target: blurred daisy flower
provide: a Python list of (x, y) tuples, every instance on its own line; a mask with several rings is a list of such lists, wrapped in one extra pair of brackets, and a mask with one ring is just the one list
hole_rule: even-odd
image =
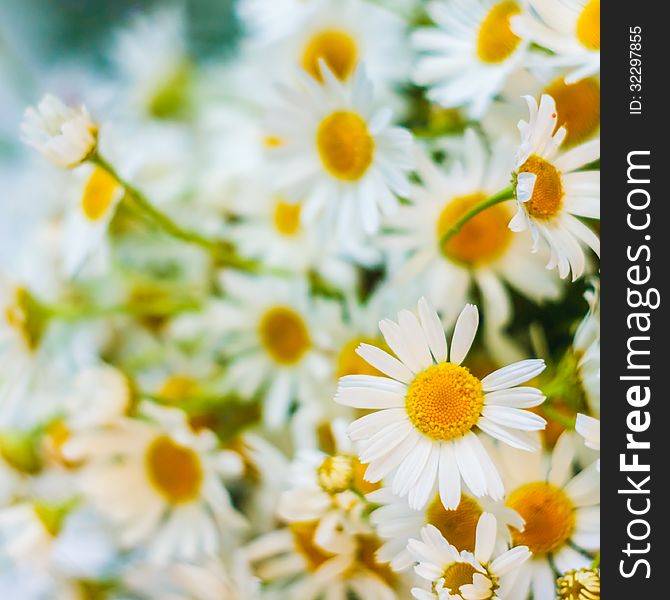
[(408, 131), (392, 125), (390, 109), (374, 110), (371, 85), (361, 67), (346, 83), (340, 82), (324, 62), (319, 60), (323, 83), (306, 75), (300, 77), (296, 88), (282, 87), (283, 104), (270, 113), (269, 124), (271, 135), (279, 141), (272, 153), (276, 166), (276, 187), (284, 190), (290, 202), (303, 202), (301, 218), (307, 224), (318, 218), (323, 222), (324, 232), (334, 228), (339, 239), (355, 238), (357, 232), (374, 233), (379, 227), (381, 213), (390, 215), (397, 207), (397, 195), (402, 196), (408, 192), (408, 173), (412, 166), (411, 151), (412, 137)]
[[(585, 445), (593, 450), (600, 451), (600, 420), (581, 413), (577, 415), (575, 429), (584, 439)], [(598, 470), (600, 470), (600, 459), (597, 460)]]
[(519, 569), (532, 556), (527, 546), (517, 546), (494, 556), (497, 526), (495, 515), (483, 513), (477, 522), (475, 547), (472, 552), (464, 551), (460, 552), (444, 538), (437, 528), (429, 524), (421, 530), (421, 540), (414, 539), (409, 542), (408, 550), (418, 562), (415, 571), (423, 579), (430, 583), (430, 591), (419, 588), (412, 588), (412, 595), (418, 600), (498, 600), (507, 599), (505, 575), (513, 579)]
[(352, 375), (340, 378), (336, 402), (357, 408), (375, 410), (370, 414), (354, 421), (349, 429), (350, 438), (357, 443), (360, 461), (369, 465), (365, 477), (370, 482), (379, 481), (395, 470), (391, 488), (396, 495), (408, 497), (410, 508), (423, 509), (437, 486), (444, 508), (455, 509), (461, 500), (461, 478), (476, 497), (487, 495), (499, 500), (503, 494), (503, 483), (497, 470), (475, 432), (475, 428), (513, 446), (532, 452), (538, 448), (528, 432), (544, 429), (545, 420), (523, 409), (540, 405), (544, 399), (540, 391), (531, 387), (514, 387), (529, 380), (544, 370), (543, 360), (525, 360), (500, 369), (480, 380), (461, 364), (469, 351), (478, 328), (478, 312), (475, 306), (467, 305), (457, 319), (449, 353), (444, 331), (437, 314), (423, 297), (418, 304), (418, 316), (406, 309), (398, 313), (398, 323), (386, 319), (379, 324), (388, 345), (398, 358), (374, 346), (361, 344), (357, 353), (387, 376)]
[(24, 141), (35, 148), (53, 163), (64, 168), (74, 168), (92, 156), (96, 150), (97, 146), (98, 126), (92, 119), (85, 106), (77, 108), (65, 105), (62, 101), (51, 95), (46, 95), (35, 108), (27, 107), (21, 127)]
[(492, 100), (502, 88), (508, 76), (520, 65), (528, 44), (527, 40), (512, 31), (510, 21), (512, 17), (522, 12), (524, 3), (511, 0), (434, 0), (427, 5), (427, 10), (436, 27), (423, 28), (416, 31), (412, 37), (414, 46), (420, 53), (413, 80), (419, 85), (428, 87), (427, 97), (445, 107), (466, 107), (471, 118), (480, 118), (489, 106)]
[(531, 96), (525, 96), (531, 116), (528, 122), (520, 120), (521, 144), (517, 155), (514, 176), (514, 187), (517, 200), (517, 212), (509, 224), (510, 230), (518, 232), (530, 229), (536, 249), (541, 237), (548, 246), (552, 254), (546, 268), (557, 268), (561, 277), (565, 279), (571, 271), (573, 281), (580, 277), (585, 270), (586, 260), (580, 242), (586, 244), (599, 256), (600, 244), (598, 236), (576, 217), (600, 219), (600, 173), (596, 170), (582, 170), (586, 166), (600, 158), (600, 140), (586, 142), (559, 155), (559, 149), (566, 135), (566, 131), (563, 127), (556, 129), (558, 116), (554, 99), (550, 96), (543, 95), (539, 104)]
[(566, 78), (567, 83), (572, 84), (583, 78), (599, 73), (600, 67), (600, 0), (566, 0), (559, 2), (548, 0), (528, 0), (532, 10), (512, 18), (512, 30), (518, 35), (552, 51), (555, 55), (537, 54), (536, 61), (553, 66), (571, 67), (572, 71)]

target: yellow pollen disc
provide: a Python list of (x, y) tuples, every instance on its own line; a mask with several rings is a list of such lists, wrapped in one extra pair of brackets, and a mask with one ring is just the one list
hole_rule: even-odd
[(446, 362), (434, 365), (418, 374), (408, 388), (405, 407), (411, 422), (420, 432), (434, 440), (448, 440), (462, 436), (471, 430), (478, 420), (484, 405), (484, 395), (480, 380), (473, 376), (467, 368)]
[(358, 114), (348, 111), (337, 111), (326, 117), (320, 124), (317, 132), (316, 141), (321, 161), (325, 169), (335, 178), (346, 181), (356, 181), (364, 175), (373, 161), (374, 141), (370, 134), (366, 123)]
[(152, 442), (147, 450), (146, 459), (146, 466), (149, 479), (161, 495), (169, 502), (173, 504), (178, 504), (190, 501), (197, 497), (203, 480), (203, 473), (201, 461), (194, 451), (175, 442), (169, 436), (159, 436)]
[(549, 483), (543, 482), (535, 482), (519, 486), (508, 498), (507, 505), (517, 511), (525, 521), (525, 527), (523, 533), (512, 529), (514, 545), (527, 545), (533, 554), (544, 554), (554, 552), (562, 547), (570, 539), (575, 527), (575, 508), (572, 502), (561, 489)]
[[(457, 233), (450, 238), (447, 243), (442, 245), (441, 251), (444, 256), (465, 265), (480, 265), (492, 262), (501, 256), (506, 250), (511, 242), (513, 233), (508, 228), (511, 215), (507, 207), (501, 204), (497, 204), (488, 208), (466, 222)], [(476, 193), (458, 197), (449, 202), (442, 211), (438, 219), (437, 228), (437, 236), (440, 241), (452, 225), (469, 210), (486, 199), (485, 194)]]
[(581, 569), (569, 571), (557, 579), (558, 600), (600, 600), (600, 575), (598, 571), (594, 569)]
[(453, 594), (459, 592), (461, 586), (473, 583), (473, 575), (478, 572), (474, 567), (467, 563), (456, 562), (449, 566), (444, 573), (444, 587), (448, 588)]
[(266, 147), (271, 148), (277, 148), (283, 146), (283, 140), (277, 136), (273, 135), (268, 135), (263, 138), (263, 143)]
[(303, 68), (313, 77), (319, 81), (323, 81), (318, 59), (322, 59), (337, 78), (343, 81), (347, 79), (354, 69), (357, 63), (358, 51), (355, 40), (346, 32), (335, 30), (326, 30), (313, 36), (304, 49), (301, 63)]
[(290, 524), (289, 528), (291, 532), (295, 549), (305, 560), (307, 568), (311, 572), (315, 571), (333, 555), (323, 550), (314, 543), (314, 535), (319, 522), (297, 522)]
[(166, 400), (173, 402), (179, 402), (193, 397), (196, 393), (198, 389), (198, 382), (193, 377), (186, 375), (175, 374), (168, 377), (164, 382), (159, 391), (159, 395)]
[(292, 365), (299, 361), (311, 346), (311, 342), (308, 330), (301, 316), (292, 309), (287, 307), (278, 306), (270, 309), (262, 316), (259, 327), (259, 334), (263, 345), (272, 358), (278, 363), (284, 365)]
[(360, 337), (351, 340), (344, 345), (340, 351), (337, 361), (337, 378), (347, 375), (368, 375), (381, 376), (383, 374), (357, 354), (356, 350), (361, 343), (366, 343), (383, 349), (389, 351), (388, 347), (383, 340), (375, 338)]
[(96, 168), (88, 180), (85, 186), (81, 202), (82, 211), (87, 218), (92, 221), (97, 221), (105, 216), (114, 198), (115, 193), (119, 186), (118, 181), (106, 171), (100, 168)]
[(558, 214), (562, 206), (564, 192), (560, 173), (551, 163), (536, 155), (531, 155), (520, 168), (518, 172), (528, 172), (536, 175), (536, 180), (531, 198), (524, 205), (530, 216), (539, 220), (549, 220)]
[(566, 84), (562, 77), (552, 82), (543, 92), (553, 97), (556, 103), (558, 118), (556, 128), (564, 126), (567, 132), (563, 145), (567, 147), (575, 145), (586, 140), (596, 133), (600, 124), (600, 84), (596, 78), (591, 77), (582, 79), (574, 84)]
[(576, 28), (576, 36), (579, 42), (585, 47), (590, 50), (600, 50), (600, 0), (590, 0), (583, 9), (577, 21)]
[(520, 13), (521, 9), (515, 1), (505, 0), (493, 6), (485, 17), (480, 26), (477, 37), (477, 55), (482, 62), (495, 64), (505, 61), (516, 49), (521, 39), (511, 31), (510, 18)]
[(300, 203), (290, 203), (280, 199), (276, 202), (273, 214), (273, 220), (276, 230), (281, 234), (287, 237), (292, 237), (299, 233), (300, 229), (301, 207)]
[(439, 495), (434, 499), (426, 510), (426, 522), (435, 526), (449, 543), (456, 547), (458, 551), (474, 551), (475, 545), (477, 523), (483, 511), (480, 505), (469, 496), (462, 495), (458, 507), (454, 510), (445, 510)]

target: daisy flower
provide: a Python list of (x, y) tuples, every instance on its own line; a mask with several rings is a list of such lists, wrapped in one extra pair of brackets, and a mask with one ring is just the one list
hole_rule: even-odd
[(323, 60), (327, 66), (340, 81), (345, 81), (353, 76), (358, 66), (364, 64), (375, 86), (385, 86), (406, 76), (407, 59), (403, 41), (406, 37), (404, 21), (386, 9), (364, 0), (316, 0), (309, 2), (290, 1), (281, 3), (289, 5), (273, 20), (272, 29), (263, 26), (260, 22), (271, 20), (274, 9), (280, 5), (273, 0), (245, 0), (237, 7), (252, 33), (251, 46), (259, 47), (264, 57), (275, 55), (279, 68), (283, 65), (298, 65), (318, 81), (323, 79), (318, 60)]
[(541, 359), (521, 361), (495, 371), (481, 380), (461, 365), (473, 342), (478, 326), (478, 311), (474, 305), (466, 305), (456, 322), (449, 353), (444, 331), (438, 316), (424, 297), (418, 302), (418, 317), (409, 310), (400, 311), (397, 322), (381, 320), (380, 328), (388, 345), (398, 358), (368, 344), (360, 344), (358, 354), (387, 376), (354, 375), (341, 377), (336, 397), (337, 402), (356, 408), (375, 410), (351, 424), (348, 435), (358, 444), (360, 461), (369, 465), (364, 477), (371, 482), (377, 482), (395, 470), (391, 488), (396, 495), (408, 497), (410, 508), (420, 509), (429, 501), (437, 485), (444, 508), (456, 509), (461, 499), (461, 478), (476, 497), (487, 495), (499, 500), (503, 494), (502, 480), (475, 431), (484, 432), (508, 444), (532, 452), (539, 448), (528, 432), (545, 428), (545, 419), (523, 409), (540, 405), (544, 398), (539, 390), (531, 387), (515, 387), (541, 373), (545, 366)]
[(317, 522), (313, 540), (319, 546), (340, 552), (350, 550), (352, 541), (348, 533), (372, 533), (365, 520), (368, 505), (361, 497), (379, 486), (364, 481), (364, 468), (359, 461), (346, 435), (346, 426), (344, 420), (337, 419), (332, 425), (331, 429), (336, 445), (335, 451), (330, 454), (314, 449), (304, 449), (299, 451), (291, 469), (292, 487), (280, 496), (276, 513), (285, 521), (292, 523)]
[(512, 231), (518, 232), (530, 229), (536, 249), (541, 236), (550, 248), (551, 256), (547, 269), (557, 267), (561, 278), (566, 278), (571, 270), (573, 281), (581, 276), (585, 268), (585, 254), (579, 242), (586, 243), (599, 257), (600, 243), (596, 234), (576, 217), (600, 219), (600, 171), (585, 171), (580, 169), (599, 158), (600, 152), (600, 140), (587, 142), (559, 155), (558, 151), (567, 131), (562, 127), (556, 130), (557, 116), (555, 101), (551, 96), (543, 95), (539, 104), (530, 96), (525, 97), (530, 113), (529, 122), (520, 121), (521, 143), (516, 160), (516, 167), (513, 174), (515, 195), (517, 199), (517, 212), (508, 225)]
[(145, 403), (139, 408), (145, 420), (122, 418), (107, 426), (75, 433), (63, 446), (63, 453), (70, 460), (85, 461), (81, 483), (84, 494), (118, 529), (121, 546), (131, 548), (146, 544), (148, 562), (163, 564), (173, 559), (186, 561), (213, 555), (221, 548), (223, 532), (242, 527), (243, 519), (233, 507), (221, 477), (239, 476), (242, 464), (237, 453), (219, 450), (214, 434), (207, 430), (192, 431), (182, 411)]
[(319, 389), (330, 374), (332, 367), (326, 353), (331, 343), (329, 328), (334, 321), (336, 307), (332, 302), (310, 300), (305, 280), (254, 279), (234, 272), (225, 272), (222, 277), (222, 284), (228, 295), (215, 316), (217, 325), (222, 331), (226, 351), (230, 358), (226, 377), (229, 388), (244, 397), (250, 397), (258, 393), (262, 394), (265, 423), (276, 428), (286, 420), (293, 402), (308, 403), (320, 397)]
[(118, 205), (125, 193), (123, 186), (111, 175), (104, 169), (94, 166), (86, 167), (80, 192), (80, 196), (68, 212), (62, 241), (63, 245), (63, 262), (66, 273), (71, 276), (75, 275), (82, 267), (88, 258), (96, 252), (106, 253), (107, 248), (105, 241), (109, 226), (116, 212)]
[(98, 127), (89, 114), (85, 106), (76, 108), (65, 105), (62, 101), (51, 95), (46, 95), (35, 108), (31, 107), (26, 109), (21, 128), (24, 141), (35, 148), (53, 163), (64, 168), (74, 168), (89, 158), (95, 153), (97, 146)]
[[(579, 413), (576, 418), (575, 430), (584, 438), (585, 445), (593, 450), (600, 451), (600, 420), (584, 414)], [(597, 460), (598, 471), (600, 469), (600, 459)]]
[(554, 52), (555, 56), (537, 55), (538, 64), (567, 67), (574, 69), (565, 80), (569, 83), (574, 83), (582, 78), (598, 73), (600, 69), (600, 0), (566, 0), (559, 2), (548, 0), (528, 0), (533, 10), (511, 18), (512, 30), (518, 35)]
[[(422, 183), (412, 184), (410, 192), (411, 204), (403, 205), (389, 222), (389, 230), (382, 240), (391, 251), (402, 252), (403, 260), (394, 267), (393, 282), (402, 287), (410, 280), (424, 290), (430, 301), (442, 314), (445, 325), (452, 325), (457, 315), (457, 309), (470, 299), (473, 286), (480, 290), (484, 305), (486, 343), (493, 350), (500, 346), (500, 330), (508, 324), (512, 314), (511, 297), (504, 284), (508, 283), (525, 296), (539, 302), (545, 299), (556, 299), (560, 291), (557, 278), (546, 270), (538, 257), (528, 252), (529, 241), (513, 234), (506, 225), (513, 216), (512, 201), (492, 206), (472, 218), (444, 245), (442, 239), (451, 226), (470, 209), (507, 186), (512, 165), (506, 143), (498, 144), (488, 153), (481, 138), (469, 129), (464, 136), (461, 160), (454, 160), (448, 169), (441, 169), (423, 151), (417, 157), (417, 171)], [(509, 356), (507, 343), (497, 355)]]
[(359, 598), (382, 600), (398, 600), (407, 596), (396, 592), (402, 584), (402, 579), (385, 565), (379, 564), (374, 557), (380, 543), (374, 535), (351, 535), (346, 550), (337, 552), (320, 546), (315, 542), (316, 522), (293, 523), (289, 528), (279, 529), (254, 540), (246, 546), (245, 553), (252, 566), (253, 572), (263, 581), (284, 592), (280, 597), (304, 600), (315, 600), (326, 597), (330, 600), (346, 600), (353, 594)]
[(413, 559), (407, 548), (407, 544), (411, 538), (419, 538), (423, 527), (432, 525), (459, 551), (474, 552), (477, 522), (483, 513), (491, 513), (496, 517), (498, 526), (496, 547), (506, 548), (511, 541), (510, 526), (523, 530), (523, 521), (517, 513), (499, 501), (494, 501), (486, 497), (476, 498), (464, 489), (457, 507), (452, 510), (445, 509), (438, 494), (422, 510), (416, 510), (409, 507), (406, 498), (399, 498), (388, 488), (381, 488), (370, 493), (365, 497), (371, 502), (380, 506), (369, 515), (377, 533), (382, 539), (386, 540), (377, 553), (377, 561), (384, 563), (388, 562), (393, 570), (404, 570), (413, 564)]
[(437, 27), (422, 28), (413, 34), (413, 45), (420, 53), (413, 80), (419, 85), (428, 87), (427, 97), (445, 107), (467, 107), (470, 117), (479, 118), (484, 114), (493, 98), (502, 88), (507, 78), (518, 66), (527, 48), (527, 42), (512, 32), (509, 20), (522, 12), (523, 1), (505, 0), (434, 0), (427, 5), (427, 12)]
[(345, 84), (339, 81), (321, 59), (322, 83), (304, 74), (299, 75), (297, 89), (282, 88), (284, 104), (273, 113), (269, 121), (270, 134), (281, 141), (272, 153), (277, 169), (276, 184), (280, 190), (284, 190), (289, 201), (304, 201), (301, 217), (306, 224), (321, 217), (325, 234), (334, 226), (338, 239), (343, 240), (356, 235), (362, 225), (364, 232), (373, 233), (379, 228), (380, 213), (389, 214), (397, 207), (396, 195), (404, 196), (408, 189), (408, 172), (412, 168), (411, 151), (412, 138), (408, 131), (391, 124), (391, 112), (388, 108), (374, 110), (371, 84), (360, 67)]
[(600, 600), (600, 573), (599, 569), (578, 569), (567, 572), (557, 579), (558, 595), (558, 600)]
[(411, 539), (407, 549), (418, 562), (415, 568), (416, 573), (423, 579), (430, 583), (430, 591), (419, 588), (412, 588), (412, 595), (418, 600), (506, 600), (506, 577), (513, 578), (517, 571), (531, 556), (527, 546), (518, 546), (500, 553), (494, 553), (497, 533), (497, 525), (495, 516), (489, 513), (483, 513), (477, 522), (475, 547), (473, 551), (458, 551), (440, 532), (435, 526), (428, 525), (421, 530), (421, 540)]
[(564, 433), (559, 439), (548, 462), (541, 454), (524, 455), (512, 449), (501, 447), (498, 455), (503, 469), (507, 492), (505, 503), (517, 511), (525, 521), (524, 531), (513, 531), (513, 543), (527, 545), (534, 556), (521, 569), (504, 600), (525, 600), (532, 590), (533, 598), (556, 598), (556, 581), (552, 566), (560, 572), (589, 567), (593, 559), (585, 553), (597, 550), (600, 545), (600, 487), (599, 474), (594, 464), (572, 477), (572, 471), (576, 442), (574, 434)]

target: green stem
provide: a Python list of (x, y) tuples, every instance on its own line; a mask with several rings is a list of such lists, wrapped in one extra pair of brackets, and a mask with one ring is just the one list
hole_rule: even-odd
[(199, 246), (223, 261), (224, 265), (247, 271), (258, 271), (258, 266), (255, 262), (246, 260), (238, 256), (226, 241), (207, 238), (193, 231), (185, 229), (164, 213), (156, 208), (140, 190), (122, 178), (110, 163), (99, 154), (95, 154), (90, 161), (104, 170), (123, 186), (126, 192), (126, 198), (136, 210), (167, 234), (188, 244)]
[(440, 247), (443, 247), (453, 236), (457, 234), (468, 221), (480, 213), (494, 205), (507, 201), (514, 198), (514, 192), (512, 186), (501, 191), (486, 199), (468, 211), (449, 228), (442, 237), (440, 241)]

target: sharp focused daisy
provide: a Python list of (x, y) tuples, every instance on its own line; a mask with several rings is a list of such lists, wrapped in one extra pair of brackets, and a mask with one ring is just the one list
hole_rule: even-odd
[[(487, 346), (493, 350), (498, 348), (501, 328), (507, 325), (512, 315), (512, 303), (504, 282), (535, 301), (558, 297), (559, 289), (557, 277), (543, 268), (541, 258), (528, 252), (529, 240), (513, 234), (507, 225), (513, 214), (512, 201), (492, 206), (468, 221), (447, 242), (443, 242), (444, 235), (466, 212), (507, 186), (512, 165), (511, 155), (506, 144), (498, 144), (489, 155), (481, 138), (471, 130), (467, 130), (459, 153), (463, 159), (452, 160), (450, 167), (443, 169), (422, 152), (417, 160), (417, 171), (422, 183), (413, 184), (410, 193), (412, 204), (403, 205), (389, 222), (389, 231), (384, 240), (391, 252), (403, 252), (401, 260), (395, 259), (393, 280), (401, 287), (411, 281), (414, 287), (424, 290), (431, 303), (440, 311), (446, 325), (452, 325), (461, 306), (470, 299), (473, 286), (480, 290), (486, 318), (485, 331)], [(496, 355), (509, 356), (507, 343)]]
[(561, 277), (566, 278), (571, 270), (573, 282), (583, 274), (585, 267), (585, 256), (580, 242), (587, 244), (599, 257), (600, 245), (598, 237), (591, 229), (576, 217), (600, 219), (600, 172), (595, 170), (582, 170), (585, 166), (597, 160), (600, 155), (600, 141), (596, 140), (584, 143), (559, 155), (558, 150), (566, 135), (566, 131), (562, 126), (556, 130), (558, 116), (554, 99), (545, 94), (538, 105), (534, 98), (525, 96), (531, 116), (528, 122), (520, 120), (521, 145), (517, 155), (514, 175), (514, 186), (518, 207), (516, 214), (509, 224), (511, 230), (517, 232), (530, 229), (536, 249), (541, 236), (550, 248), (551, 256), (547, 268), (557, 267)]
[(145, 545), (149, 562), (164, 563), (172, 559), (189, 561), (205, 556), (212, 556), (221, 546), (223, 533), (240, 528), (244, 521), (232, 506), (221, 478), (237, 476), (241, 473), (241, 460), (236, 453), (218, 448), (215, 436), (207, 430), (192, 431), (182, 411), (145, 404), (140, 409), (144, 419), (123, 418), (106, 427), (90, 429), (74, 434), (62, 449), (68, 459), (86, 461), (81, 482), (85, 496), (118, 527), (120, 543), (126, 548)]
[(528, 43), (511, 31), (510, 18), (522, 12), (525, 1), (503, 0), (452, 0), (434, 0), (428, 4), (427, 11), (437, 27), (420, 29), (413, 36), (414, 47), (421, 53), (414, 76), (416, 84), (429, 87), (427, 94), (430, 99), (446, 107), (467, 106), (471, 118), (481, 117), (494, 97), (501, 89), (510, 73), (517, 67), (525, 52)]
[(35, 108), (31, 107), (26, 109), (22, 126), (23, 140), (35, 148), (56, 165), (66, 168), (72, 168), (80, 164), (88, 158), (96, 151), (98, 128), (85, 107), (74, 108), (66, 105), (57, 98), (51, 95), (46, 95)]
[(397, 207), (396, 195), (404, 196), (408, 189), (408, 171), (412, 168), (411, 151), (412, 138), (409, 132), (391, 124), (391, 111), (387, 108), (376, 111), (373, 106), (371, 85), (361, 68), (345, 83), (340, 82), (321, 59), (322, 83), (306, 75), (300, 76), (298, 89), (283, 89), (284, 105), (271, 114), (269, 124), (273, 136), (282, 142), (272, 152), (277, 168), (276, 186), (286, 191), (288, 201), (304, 201), (301, 217), (306, 224), (319, 217), (323, 220), (325, 233), (334, 226), (339, 239), (354, 237), (362, 225), (364, 232), (373, 233), (379, 228), (380, 213), (389, 214)]
[(419, 588), (412, 588), (412, 595), (418, 600), (504, 600), (508, 598), (506, 591), (508, 584), (504, 576), (513, 577), (519, 569), (531, 556), (528, 547), (521, 545), (500, 553), (495, 553), (497, 525), (495, 516), (489, 513), (483, 513), (477, 523), (475, 545), (473, 551), (458, 551), (432, 524), (421, 529), (421, 540), (411, 539), (408, 545), (408, 550), (419, 563), (415, 568), (416, 573), (430, 584), (430, 591)]
[(232, 390), (247, 398), (261, 391), (266, 423), (275, 428), (285, 421), (294, 402), (306, 404), (320, 397), (319, 388), (333, 368), (325, 353), (332, 342), (329, 331), (331, 320), (329, 316), (336, 307), (330, 303), (313, 301), (308, 296), (305, 280), (284, 281), (277, 279), (254, 279), (228, 271), (222, 277), (222, 282), (230, 297), (223, 305), (218, 317), (218, 325), (223, 331), (227, 352), (231, 358), (227, 374), (228, 382)]
[(360, 461), (369, 465), (364, 477), (371, 482), (377, 482), (395, 470), (391, 487), (395, 494), (408, 497), (410, 507), (420, 509), (427, 503), (437, 486), (444, 508), (456, 509), (461, 499), (461, 478), (476, 497), (487, 495), (500, 500), (504, 484), (475, 431), (484, 432), (510, 445), (532, 452), (538, 448), (528, 432), (544, 429), (545, 420), (523, 409), (540, 405), (544, 399), (540, 391), (531, 387), (515, 387), (544, 371), (544, 362), (538, 359), (521, 361), (495, 371), (480, 381), (462, 364), (473, 342), (478, 326), (478, 312), (475, 306), (467, 305), (457, 319), (449, 353), (444, 331), (438, 316), (424, 297), (418, 304), (418, 316), (405, 309), (398, 314), (398, 323), (383, 319), (380, 328), (388, 345), (398, 358), (374, 346), (361, 344), (357, 353), (387, 376), (357, 375), (341, 377), (335, 401), (349, 406), (376, 411), (355, 421), (349, 428), (350, 438), (357, 443)]
[(505, 503), (517, 511), (525, 521), (525, 528), (521, 531), (513, 531), (513, 543), (527, 545), (534, 556), (522, 568), (505, 600), (525, 600), (532, 590), (533, 598), (556, 598), (556, 581), (552, 566), (562, 572), (589, 567), (593, 559), (587, 553), (600, 547), (600, 489), (599, 474), (594, 464), (573, 477), (572, 470), (576, 439), (574, 434), (563, 434), (555, 446), (548, 464), (540, 454), (524, 455), (510, 448), (501, 448), (499, 455), (503, 467), (507, 492)]
[(554, 55), (536, 55), (537, 61), (544, 64), (570, 67), (574, 69), (566, 79), (567, 83), (574, 83), (582, 78), (598, 73), (600, 69), (600, 0), (566, 0), (559, 2), (552, 2), (545, 0), (528, 0), (533, 10), (512, 18), (512, 30), (518, 35), (528, 39), (543, 47), (553, 51)]
[(415, 510), (409, 507), (407, 499), (395, 496), (389, 488), (381, 488), (370, 493), (365, 497), (371, 502), (380, 506), (371, 513), (370, 518), (379, 536), (386, 540), (377, 553), (377, 561), (384, 563), (389, 562), (393, 570), (404, 570), (413, 564), (413, 557), (407, 549), (407, 544), (410, 539), (420, 537), (422, 528), (429, 524), (435, 527), (442, 535), (458, 552), (465, 551), (472, 552), (475, 548), (477, 522), (483, 513), (492, 513), (497, 519), (497, 528), (496, 547), (506, 549), (511, 541), (510, 527), (523, 530), (523, 521), (520, 516), (501, 501), (494, 501), (486, 497), (476, 498), (464, 489), (457, 507), (452, 510), (445, 509), (438, 494), (421, 510)]

